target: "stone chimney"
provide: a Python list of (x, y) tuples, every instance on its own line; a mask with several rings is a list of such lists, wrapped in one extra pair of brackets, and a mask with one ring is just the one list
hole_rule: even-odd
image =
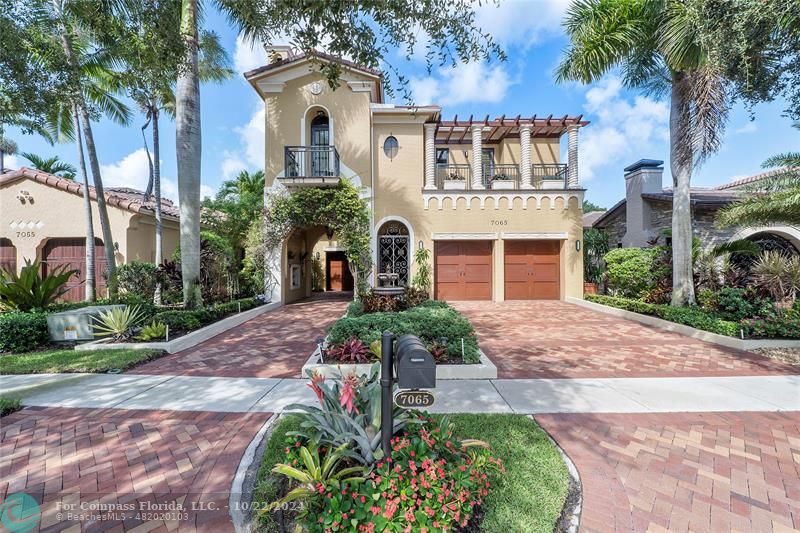
[(663, 160), (642, 159), (624, 168), (626, 185), (626, 231), (622, 243), (624, 247), (644, 247), (651, 238), (655, 236), (657, 232), (652, 228), (652, 216), (650, 204), (642, 198), (642, 194), (649, 193), (662, 193)]

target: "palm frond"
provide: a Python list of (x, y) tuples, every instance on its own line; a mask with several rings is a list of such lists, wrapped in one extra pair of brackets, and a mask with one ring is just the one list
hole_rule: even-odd
[(796, 186), (787, 189), (774, 192), (768, 194), (752, 195), (728, 206), (719, 211), (716, 218), (717, 224), (724, 227), (736, 225), (749, 226), (761, 226), (777, 224), (800, 225), (800, 187)]
[(785, 153), (777, 154), (766, 159), (762, 164), (762, 168), (776, 168), (787, 167), (787, 169), (800, 169), (800, 152), (787, 152)]
[(231, 61), (227, 52), (220, 42), (219, 37), (214, 31), (203, 31), (200, 37), (199, 50), (200, 54), (199, 59), (199, 76), (201, 81), (221, 82), (231, 78), (235, 74), (230, 67)]

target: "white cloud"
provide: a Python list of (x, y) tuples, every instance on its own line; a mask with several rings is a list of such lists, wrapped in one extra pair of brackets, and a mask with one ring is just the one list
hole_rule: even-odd
[(441, 68), (437, 75), (421, 78), (411, 78), (410, 83), (413, 99), (418, 104), (432, 104), (453, 105), (468, 102), (497, 102), (504, 99), (509, 87), (516, 83), (507, 72), (504, 65), (491, 65), (484, 62), (474, 62), (466, 64), (460, 64), (453, 68)]
[(611, 75), (586, 92), (584, 109), (592, 123), (582, 131), (579, 152), (579, 165), (582, 179), (590, 180), (596, 176), (600, 167), (610, 164), (620, 165), (620, 169), (614, 168), (610, 172), (621, 173), (623, 166), (641, 158), (658, 158), (663, 154), (651, 152), (663, 149), (662, 143), (669, 140), (668, 120), (669, 112), (668, 104), (642, 96), (637, 96), (630, 99), (621, 94), (622, 86), (620, 79)]
[(23, 162), (18, 156), (5, 154), (4, 157), (3, 165), (5, 169), (11, 169), (16, 170), (22, 166), (26, 166), (27, 162)]
[(220, 173), (224, 179), (230, 179), (242, 170), (263, 169), (265, 162), (265, 110), (263, 104), (259, 104), (246, 124), (233, 128), (239, 137), (239, 149), (225, 152), (225, 156), (221, 164)]
[[(128, 187), (143, 191), (147, 188), (149, 177), (149, 169), (147, 155), (144, 149), (140, 148), (115, 163), (101, 165), (101, 174), (104, 186), (108, 188), (115, 187)], [(177, 181), (173, 178), (162, 176), (161, 183), (162, 197), (167, 198), (177, 203), (178, 197), (178, 190)], [(211, 187), (201, 184), (201, 197), (214, 196), (214, 191)]]
[(751, 121), (738, 128), (734, 129), (733, 134), (746, 134), (753, 133), (758, 131), (758, 127), (756, 123)]
[(487, 2), (476, 8), (476, 23), (483, 31), (492, 35), (496, 42), (504, 47), (519, 46), (523, 48), (527, 48), (545, 38), (561, 34), (561, 22), (568, 7), (572, 0), (508, 0), (497, 3)]
[(236, 71), (242, 73), (262, 66), (268, 64), (265, 48), (259, 43), (250, 44), (241, 35), (236, 40), (234, 55), (234, 67)]

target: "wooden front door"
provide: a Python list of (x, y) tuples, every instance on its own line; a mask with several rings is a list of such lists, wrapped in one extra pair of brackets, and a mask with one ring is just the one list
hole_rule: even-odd
[(560, 299), (560, 241), (553, 240), (531, 241), (522, 241), (506, 240), (505, 245), (505, 265), (504, 269), (505, 279), (505, 300), (513, 300)]
[(492, 300), (492, 246), (491, 241), (437, 241), (434, 248), (435, 262), (435, 298), (441, 300)]
[[(42, 254), (43, 259), (42, 270), (45, 276), (61, 265), (67, 265), (67, 269), (79, 270), (79, 274), (70, 278), (66, 285), (69, 289), (61, 298), (67, 301), (83, 301), (85, 294), (84, 284), (86, 279), (85, 238), (57, 238), (49, 240), (45, 245)], [(106, 268), (106, 263), (102, 245), (100, 239), (95, 239), (96, 247), (95, 281), (96, 293), (99, 298), (105, 296), (106, 282), (104, 275)]]
[(344, 252), (326, 252), (326, 291), (353, 291), (354, 281)]

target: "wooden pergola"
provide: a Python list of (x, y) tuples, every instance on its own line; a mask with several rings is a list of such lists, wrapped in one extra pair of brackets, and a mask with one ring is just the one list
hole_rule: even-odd
[(437, 123), (436, 134), (436, 144), (462, 144), (471, 142), (471, 131), (474, 126), (482, 126), (482, 134), (483, 144), (496, 144), (507, 138), (518, 138), (521, 126), (530, 126), (532, 137), (547, 138), (557, 138), (567, 131), (567, 127), (576, 125), (581, 127), (588, 125), (589, 121), (582, 120), (582, 115), (572, 116), (554, 117), (552, 114), (546, 117), (533, 116), (524, 118), (519, 115), (514, 118), (508, 118), (504, 115), (490, 120), (489, 115), (482, 119), (475, 119), (472, 114), (468, 119), (459, 119), (457, 115), (451, 120), (442, 120)]

